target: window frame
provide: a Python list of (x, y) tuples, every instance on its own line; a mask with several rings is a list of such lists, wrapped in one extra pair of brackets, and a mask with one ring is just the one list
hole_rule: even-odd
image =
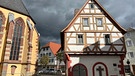
[[(84, 27), (88, 27), (89, 25), (89, 18), (82, 18), (82, 24)], [(87, 20), (87, 23), (86, 21), (87, 24), (85, 24), (85, 20)]]
[(94, 9), (95, 7), (93, 3), (89, 3), (89, 7), (90, 9)]
[(0, 14), (0, 28), (2, 26), (3, 20), (2, 14)]
[(14, 28), (12, 40), (11, 48), (9, 60), (19, 60), (19, 55), (21, 43), (21, 41), (22, 37), (21, 39), (23, 32), (23, 21), (18, 19), (15, 23)]
[(128, 57), (130, 58), (134, 58), (135, 56), (134, 57), (134, 52), (128, 52)]
[[(96, 23), (97, 27), (103, 27), (103, 18), (96, 18)], [(99, 20), (101, 20), (101, 24), (99, 26), (98, 21)]]
[[(127, 40), (126, 43), (127, 47), (132, 47), (133, 45), (133, 44), (132, 40)], [(131, 44), (130, 45), (130, 43), (131, 43)]]
[(131, 35), (131, 33), (129, 31), (127, 34), (126, 32), (126, 37), (130, 37)]
[[(110, 34), (104, 34), (104, 39), (105, 45), (110, 45), (111, 43), (111, 35)], [(108, 35), (110, 37), (107, 38), (105, 37)], [(109, 41), (108, 39), (109, 38)]]
[[(84, 35), (82, 34), (77, 34), (77, 44), (84, 44)], [(79, 38), (79, 35), (82, 36), (82, 39)]]

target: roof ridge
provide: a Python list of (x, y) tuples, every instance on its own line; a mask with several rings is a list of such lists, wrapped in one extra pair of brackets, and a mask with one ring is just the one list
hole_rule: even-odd
[[(92, 0), (98, 5), (96, 6), (100, 6), (99, 7), (105, 14), (108, 19), (111, 20), (112, 24), (113, 22), (115, 27), (116, 25), (117, 27), (121, 32), (123, 34), (127, 33), (126, 32), (126, 30), (117, 23), (111, 16), (112, 15), (108, 15), (110, 14), (105, 10), (103, 6), (99, 4), (100, 3), (96, 0)], [(70, 27), (74, 21), (79, 15), (84, 8), (90, 0), (87, 0), (85, 3), (80, 9), (70, 22), (61, 32), (65, 31), (69, 28), (67, 27)]]

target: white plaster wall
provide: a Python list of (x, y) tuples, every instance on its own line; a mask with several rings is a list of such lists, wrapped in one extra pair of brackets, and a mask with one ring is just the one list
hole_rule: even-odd
[(84, 30), (90, 30), (89, 27), (84, 27)]
[(86, 33), (87, 36), (94, 36), (94, 33)]
[(85, 11), (85, 13), (89, 13), (89, 10), (88, 9), (83, 11)]
[[(74, 67), (72, 66), (78, 63), (84, 64), (87, 68), (88, 70), (88, 76), (93, 76), (92, 69), (93, 65), (98, 62), (102, 62), (103, 63), (107, 66), (108, 70), (108, 74), (110, 74), (108, 76), (112, 75), (116, 75), (121, 76), (119, 74), (119, 70), (118, 66), (120, 58), (118, 57), (120, 56), (72, 56), (71, 59), (72, 60), (71, 63), (71, 67)], [(117, 66), (113, 66), (114, 63), (118, 65)]]
[(68, 45), (69, 49), (73, 51), (78, 51), (78, 52), (83, 50), (84, 46), (85, 45), (76, 45), (78, 46), (74, 45)]
[(106, 23), (111, 23), (109, 19), (106, 17)]
[(96, 10), (96, 13), (101, 13), (101, 11), (100, 10)]
[(68, 44), (76, 44), (76, 38), (70, 38), (68, 42)]
[(76, 23), (80, 23), (80, 18), (79, 16), (75, 22)]
[(70, 31), (75, 31), (75, 30), (72, 25), (69, 30)]
[(121, 40), (118, 38), (112, 38), (113, 45), (114, 44), (123, 44)]
[(104, 51), (108, 51), (110, 47), (109, 45), (103, 45), (99, 47), (101, 48), (100, 49)]
[(94, 44), (95, 43), (95, 39), (93, 38), (87, 38), (87, 44)]

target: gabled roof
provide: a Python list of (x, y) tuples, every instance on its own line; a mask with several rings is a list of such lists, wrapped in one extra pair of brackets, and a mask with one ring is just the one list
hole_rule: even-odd
[(127, 32), (134, 31), (135, 31), (135, 28), (133, 27), (129, 27), (128, 29), (127, 27)]
[[(95, 5), (96, 3), (99, 8), (100, 9), (101, 9), (103, 13), (114, 25), (119, 31), (121, 31), (122, 34), (125, 34), (126, 32), (126, 30), (119, 25), (107, 12), (97, 1), (98, 0), (93, 0), (95, 3)], [(88, 3), (90, 0), (87, 0), (86, 2), (76, 15), (74, 17), (70, 23), (69, 22), (68, 26), (61, 31), (62, 32), (66, 31), (72, 24), (76, 19), (84, 8)]]
[(22, 1), (23, 0), (0, 0), (0, 7), (2, 7), (16, 12), (27, 15), (28, 17), (29, 15), (29, 14), (27, 10)]
[(62, 45), (52, 42), (50, 42), (48, 43), (44, 46), (41, 48), (50, 47), (51, 50), (54, 55), (56, 55), (56, 53), (60, 50), (61, 46)]

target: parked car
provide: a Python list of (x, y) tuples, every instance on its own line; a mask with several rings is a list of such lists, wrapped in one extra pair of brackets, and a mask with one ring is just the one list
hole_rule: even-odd
[(50, 70), (48, 69), (47, 69), (43, 71), (43, 73), (48, 74)]
[(37, 72), (40, 73), (38, 74), (45, 73), (45, 74), (49, 73), (49, 69), (43, 69)]
[(57, 71), (57, 75), (62, 75), (62, 70), (60, 69), (58, 70)]
[(43, 69), (41, 70), (38, 71), (39, 74), (43, 73)]
[(56, 74), (57, 72), (57, 71), (53, 69), (49, 69), (49, 74)]

